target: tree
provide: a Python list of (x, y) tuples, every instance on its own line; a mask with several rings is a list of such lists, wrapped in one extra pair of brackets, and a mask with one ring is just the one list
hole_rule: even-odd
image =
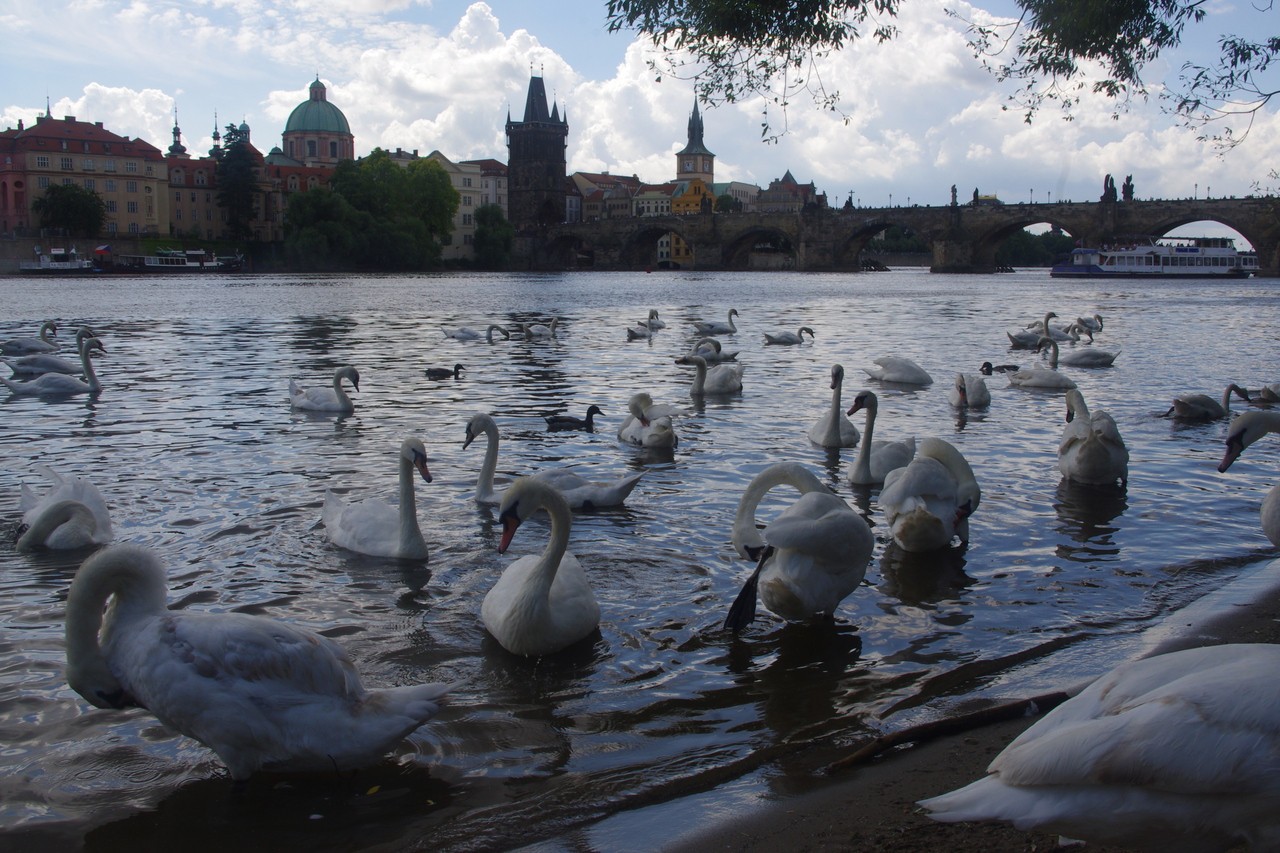
[[(747, 4), (730, 0), (609, 0), (607, 7), (608, 30), (638, 30), (667, 53), (667, 72), (695, 79), (700, 99), (709, 104), (738, 101), (758, 94), (784, 109), (795, 92), (807, 89), (822, 108), (837, 109), (839, 92), (826, 92), (813, 62), (869, 31), (880, 42), (894, 38), (899, 0), (753, 0)], [(1021, 84), (1013, 99), (1025, 109), (1028, 122), (1045, 103), (1057, 102), (1070, 114), (1084, 92), (1093, 91), (1115, 99), (1119, 107), (1129, 98), (1149, 93), (1141, 74), (1158, 56), (1181, 44), (1187, 25), (1204, 21), (1206, 0), (1015, 0), (1022, 13), (1016, 21), (998, 25), (970, 24), (971, 46), (997, 78)], [(1185, 64), (1176, 83), (1165, 87), (1171, 110), (1187, 124), (1228, 147), (1242, 139), (1254, 115), (1280, 91), (1269, 75), (1280, 56), (1280, 38), (1264, 35), (1255, 39), (1224, 35), (1219, 40), (1220, 52), (1214, 64)], [(1272, 0), (1254, 4), (1259, 13), (1271, 12)], [(764, 136), (772, 131), (766, 118)]]
[(228, 235), (232, 240), (241, 241), (250, 239), (253, 235), (252, 222), (254, 218), (259, 192), (254, 160), (247, 135), (243, 134), (235, 124), (228, 124), (215, 168), (218, 204), (226, 212)]
[(515, 229), (507, 220), (499, 204), (487, 204), (477, 208), (475, 215), (476, 229), (474, 237), (474, 248), (477, 267), (484, 269), (501, 270), (508, 266), (514, 241)]
[(70, 236), (93, 237), (100, 233), (106, 219), (106, 204), (97, 193), (74, 184), (51, 184), (42, 195), (33, 201), (32, 208), (39, 218), (41, 227), (63, 231)]
[(715, 212), (726, 213), (740, 212), (744, 206), (741, 200), (736, 198), (729, 194), (725, 193), (717, 197), (715, 204)]

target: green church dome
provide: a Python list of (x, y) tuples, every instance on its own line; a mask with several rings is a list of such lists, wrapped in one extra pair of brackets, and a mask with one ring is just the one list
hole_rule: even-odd
[(326, 100), (326, 88), (318, 78), (310, 85), (310, 97), (295, 108), (288, 118), (284, 132), (326, 132), (347, 134), (351, 132), (347, 119), (341, 110)]

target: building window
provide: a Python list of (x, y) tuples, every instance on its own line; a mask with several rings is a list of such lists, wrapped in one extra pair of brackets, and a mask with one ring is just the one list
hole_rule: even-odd
[(338, 143), (335, 141), (330, 141), (329, 146), (329, 155), (331, 159), (338, 159)]
[(138, 182), (134, 180), (126, 181), (126, 192), (131, 193), (136, 193), (138, 190)]
[(91, 191), (96, 191), (96, 181), (91, 178), (87, 178), (84, 182), (85, 189)]
[(211, 194), (210, 192), (206, 192), (205, 195), (205, 203), (208, 204), (212, 203)]
[(204, 171), (197, 171), (195, 174), (195, 184), (198, 186), (207, 186), (207, 180), (206, 175)]
[(137, 173), (137, 163), (134, 161), (126, 161), (125, 168), (126, 173)]
[(195, 191), (191, 191), (190, 195), (190, 199), (193, 204), (197, 201), (197, 194)]
[(108, 234), (115, 234), (117, 231), (117, 224), (114, 222), (108, 222), (106, 226), (106, 230)]
[(464, 234), (463, 237), (463, 245), (472, 245), (474, 241), (474, 235), (470, 234)]
[(462, 225), (473, 225), (473, 218), (472, 214), (462, 214)]
[(49, 168), (50, 160), (47, 155), (40, 155), (36, 157), (36, 167), (45, 169)]
[(105, 208), (108, 213), (113, 213), (117, 212), (117, 201), (114, 199), (107, 199), (105, 202)]
[(139, 227), (138, 223), (134, 222), (130, 222), (128, 226), (128, 230), (130, 234), (135, 234), (139, 233)]
[(182, 194), (180, 190), (175, 191), (175, 203), (180, 203), (181, 201)]
[(138, 202), (132, 200), (127, 202), (126, 212), (130, 214), (134, 214), (138, 213)]
[(182, 220), (182, 214), (181, 209), (175, 209), (175, 218), (178, 222)]
[(75, 184), (74, 179), (69, 177), (64, 177), (62, 180), (62, 185), (66, 186), (70, 186)]
[(95, 171), (95, 165), (94, 160), (86, 158), (83, 162), (83, 171)]
[(312, 158), (316, 157), (317, 151), (317, 142), (314, 140), (308, 140), (307, 143), (308, 157)]
[(206, 221), (212, 221), (212, 209), (205, 209), (206, 217)]
[(113, 179), (107, 179), (105, 182), (105, 191), (112, 193), (116, 192), (116, 181)]
[(105, 170), (111, 172), (116, 171), (115, 159), (106, 159)]
[(145, 175), (150, 176), (154, 176), (154, 168), (152, 164), (146, 164), (144, 170)]
[(463, 177), (463, 187), (472, 187), (472, 179), (469, 177)]
[(47, 189), (50, 185), (50, 180), (48, 176), (37, 176), (37, 189)]
[(472, 197), (469, 195), (463, 195), (462, 198), (462, 205), (466, 207), (472, 206)]

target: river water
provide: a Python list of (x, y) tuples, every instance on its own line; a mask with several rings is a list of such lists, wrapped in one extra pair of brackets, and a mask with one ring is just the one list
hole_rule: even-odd
[[(43, 319), (94, 326), (109, 352), (96, 363), (105, 389), (94, 398), (0, 400), (0, 841), (7, 848), (220, 847), (307, 849), (649, 849), (707, 819), (744, 790), (780, 795), (806, 787), (823, 761), (874, 732), (944, 715), (977, 698), (1013, 697), (1091, 676), (1131, 652), (1134, 638), (1197, 599), (1260, 568), (1276, 554), (1259, 529), (1258, 508), (1275, 477), (1280, 443), (1261, 441), (1225, 475), (1216, 473), (1226, 423), (1183, 426), (1161, 417), (1176, 394), (1279, 381), (1274, 355), (1280, 310), (1275, 281), (1056, 281), (1040, 270), (988, 276), (945, 276), (910, 270), (856, 275), (715, 273), (22, 279), (1, 281), (0, 338), (34, 333)], [(118, 539), (153, 546), (168, 566), (173, 607), (266, 614), (322, 632), (346, 645), (371, 687), (430, 680), (459, 682), (450, 706), (379, 765), (348, 779), (257, 779), (246, 797), (233, 797), (222, 764), (205, 748), (166, 729), (145, 712), (93, 710), (64, 684), (63, 609), (69, 582), (85, 553), (16, 553), (19, 484), (43, 488), (37, 465), (90, 478), (109, 500)], [(604, 479), (647, 470), (625, 508), (575, 514), (570, 546), (586, 568), (603, 609), (599, 636), (555, 657), (531, 662), (504, 653), (479, 624), (480, 601), (508, 562), (545, 545), (545, 516), (524, 525), (508, 555), (497, 555), (496, 512), (471, 500), (483, 443), (462, 449), (465, 422), (474, 411), (492, 412), (502, 432), (501, 479), (569, 461)], [(879, 541), (865, 581), (827, 626), (785, 625), (765, 612), (737, 639), (720, 626), (751, 565), (737, 559), (728, 539), (736, 501), (752, 475), (776, 460), (801, 461), (867, 514)], [(908, 559), (889, 545), (873, 489), (852, 489), (843, 475), (855, 451), (825, 451), (806, 440), (809, 427), (828, 406), (831, 364), (846, 366), (845, 405), (861, 386), (881, 393), (876, 438), (945, 436), (969, 458), (984, 491), (967, 550)], [(948, 380), (987, 361), (1029, 364), (1036, 356), (1009, 350), (1005, 332), (1051, 311), (1063, 317), (1100, 313), (1106, 323), (1094, 346), (1123, 351), (1110, 370), (1068, 369), (1092, 406), (1113, 413), (1132, 453), (1128, 488), (1078, 488), (1061, 483), (1055, 453), (1065, 410), (1061, 394), (1017, 390), (992, 377), (990, 409), (961, 415), (947, 404)], [(432, 554), (427, 565), (356, 556), (329, 545), (319, 520), (325, 489), (394, 498), (397, 446), (409, 434), (425, 441), (435, 482), (418, 485), (419, 517)], [(692, 319), (720, 319), (738, 308), (738, 334), (723, 339), (747, 367), (743, 394), (692, 404), (689, 372), (672, 364), (693, 342)], [(679, 448), (657, 455), (620, 445), (614, 435), (634, 391), (691, 408), (677, 423)], [(287, 381), (324, 385), (347, 362), (363, 377), (352, 416), (306, 416), (289, 411)], [(446, 340), (440, 326), (544, 322), (560, 318), (556, 340)], [(882, 389), (861, 371), (886, 353), (912, 357), (936, 378), (926, 390)], [(546, 433), (543, 414), (582, 413), (592, 403), (604, 410), (597, 433)], [(627, 824), (626, 815), (695, 798), (700, 806), (668, 821)], [(808, 325), (817, 338), (798, 347), (765, 347), (761, 333)], [(649, 341), (628, 342), (625, 329), (655, 307), (668, 326)], [(465, 365), (461, 380), (428, 381), (423, 367)], [(627, 828), (600, 842), (591, 832), (611, 823)], [(766, 520), (786, 502), (769, 500), (760, 513)]]

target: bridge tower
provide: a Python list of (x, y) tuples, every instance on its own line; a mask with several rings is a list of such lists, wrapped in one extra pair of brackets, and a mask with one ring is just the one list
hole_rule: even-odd
[(714, 154), (707, 149), (704, 142), (704, 126), (696, 98), (688, 124), (688, 138), (686, 146), (676, 154), (676, 181), (687, 181), (699, 178), (710, 187), (714, 182)]
[(567, 123), (567, 114), (563, 117), (555, 104), (549, 112), (543, 77), (531, 76), (523, 120), (515, 123), (508, 112), (506, 131), (508, 150), (508, 200), (509, 220), (518, 230), (561, 223), (565, 220)]

